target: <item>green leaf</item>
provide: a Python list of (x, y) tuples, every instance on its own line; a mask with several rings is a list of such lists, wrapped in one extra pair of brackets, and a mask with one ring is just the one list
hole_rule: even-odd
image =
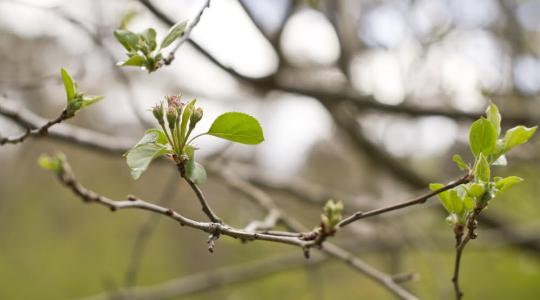
[(122, 44), (125, 49), (129, 52), (135, 51), (139, 49), (138, 43), (139, 39), (138, 35), (128, 30), (123, 29), (119, 29), (114, 31), (114, 35), (118, 41)]
[(461, 215), (462, 215), (464, 208), (463, 202), (461, 198), (458, 195), (457, 191), (455, 190), (449, 190), (448, 197), (450, 202), (452, 206), (452, 212), (457, 214), (458, 216)]
[(146, 59), (144, 56), (136, 54), (130, 57), (126, 60), (117, 64), (119, 66), (137, 66), (141, 67), (145, 65), (146, 61)]
[(145, 132), (145, 134), (141, 140), (133, 147), (136, 147), (145, 144), (151, 143), (155, 143), (163, 145), (167, 145), (168, 144), (168, 140), (164, 131), (160, 129), (150, 129)]
[(480, 157), (479, 155), (478, 160), (476, 163), (476, 167), (474, 169), (474, 177), (484, 182), (489, 182), (489, 179), (491, 175), (491, 171), (489, 168), (489, 163), (483, 153), (480, 153)]
[(51, 156), (43, 154), (39, 157), (38, 162), (39, 165), (44, 169), (52, 171), (56, 173), (58, 173), (62, 171), (64, 162), (66, 161), (66, 156), (62, 153), (58, 153), (57, 155)]
[(468, 190), (468, 194), (473, 197), (480, 197), (484, 195), (485, 191), (485, 189), (484, 184), (478, 183), (474, 183), (472, 184), (471, 184)]
[(96, 103), (104, 98), (103, 96), (83, 96), (83, 99), (80, 108), (84, 108)]
[(474, 172), (475, 178), (476, 178), (484, 182), (489, 182), (490, 178), (490, 167), (488, 162), (486, 158), (483, 153), (480, 153), (480, 155), (478, 158)]
[(73, 100), (75, 96), (76, 88), (74, 82), (72, 78), (66, 69), (62, 68), (61, 71), (61, 75), (64, 85), (67, 97), (67, 100), (68, 104)]
[(119, 29), (126, 29), (129, 24), (133, 19), (137, 16), (138, 12), (134, 10), (130, 10), (123, 14), (120, 23)]
[(460, 170), (465, 170), (469, 169), (469, 167), (464, 161), (462, 157), (458, 154), (454, 154), (452, 158), (452, 159), (457, 165)]
[(182, 139), (187, 139), (186, 133), (187, 129), (188, 122), (193, 111), (195, 103), (196, 103), (196, 99), (192, 99), (184, 108), (182, 115), (180, 134)]
[(194, 183), (198, 185), (199, 185), (203, 184), (206, 180), (207, 176), (206, 172), (203, 166), (191, 158), (186, 164), (186, 176)]
[(169, 31), (161, 43), (160, 48), (161, 49), (168, 47), (171, 44), (178, 38), (182, 36), (187, 25), (187, 21), (183, 21), (176, 24), (172, 27), (171, 27)]
[(156, 36), (157, 35), (155, 29), (151, 28), (149, 28), (143, 32), (140, 36), (142, 37), (145, 42), (146, 45), (150, 51), (154, 51), (156, 48), (157, 47)]
[(148, 167), (153, 160), (161, 156), (171, 152), (171, 151), (167, 146), (167, 140), (164, 132), (158, 129), (152, 129), (147, 131), (144, 137), (130, 150), (125, 154), (127, 163), (131, 170), (131, 174), (134, 179), (138, 179), (141, 175)]
[(500, 127), (501, 121), (501, 116), (497, 107), (495, 104), (491, 103), (487, 108), (486, 111), (487, 119), (491, 122), (494, 127), (495, 128), (497, 137), (500, 135), (501, 125)]
[(471, 151), (477, 158), (481, 152), (486, 156), (490, 155), (493, 151), (495, 147), (497, 138), (497, 133), (495, 128), (493, 124), (488, 120), (482, 117), (474, 122), (471, 126), (469, 133), (469, 140)]
[(508, 130), (505, 135), (503, 142), (504, 148), (504, 152), (507, 152), (513, 148), (526, 142), (533, 136), (537, 129), (537, 126), (530, 128), (520, 125)]
[(215, 119), (211, 127), (207, 133), (208, 134), (235, 142), (252, 145), (261, 143), (264, 139), (262, 128), (257, 120), (251, 116), (243, 113), (235, 112), (230, 112), (221, 115)]
[(189, 158), (186, 164), (185, 169), (186, 174), (187, 178), (191, 180), (194, 183), (199, 185), (205, 183), (207, 176), (206, 171), (202, 165), (195, 161), (195, 156), (194, 152), (197, 149), (191, 146), (186, 146), (185, 151)]
[(465, 196), (463, 199), (463, 203), (465, 211), (465, 213), (469, 213), (470, 212), (474, 209), (475, 205), (475, 201), (473, 197)]
[(499, 180), (495, 183), (495, 187), (501, 192), (503, 192), (507, 190), (514, 185), (523, 181), (524, 179), (521, 178), (517, 176), (508, 176), (510, 177), (503, 178)]
[[(453, 209), (451, 201), (449, 197), (449, 195), (448, 191), (445, 191), (438, 194), (440, 201), (443, 206), (447, 211), (447, 212), (452, 213)], [(439, 183), (433, 183), (429, 185), (430, 190), (435, 191), (440, 189), (444, 187), (444, 185)]]

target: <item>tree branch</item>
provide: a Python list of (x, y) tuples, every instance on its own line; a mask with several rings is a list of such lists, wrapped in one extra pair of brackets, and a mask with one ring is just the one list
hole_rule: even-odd
[[(32, 128), (27, 128), (26, 132), (18, 136), (14, 137), (0, 137), (0, 146), (6, 144), (17, 144), (23, 142), (27, 138), (31, 136), (42, 136), (47, 134), (49, 129), (53, 126), (62, 122), (72, 117), (74, 114), (69, 114), (65, 108), (60, 115), (56, 118), (45, 123), (43, 126), (31, 129)], [(9, 114), (9, 110), (6, 109), (0, 106), (0, 114), (4, 115), (5, 114)]]
[(348, 217), (343, 219), (338, 225), (338, 227), (344, 227), (351, 223), (355, 222), (355, 221), (369, 217), (378, 215), (410, 206), (424, 203), (430, 198), (442, 192), (446, 191), (463, 184), (470, 182), (473, 178), (472, 174), (467, 174), (459, 179), (441, 188), (423, 195), (411, 200), (381, 208), (376, 209), (366, 212), (357, 212), (352, 215)]
[[(176, 45), (166, 58), (164, 59), (164, 63), (167, 65), (171, 64), (175, 57), (175, 54), (182, 45), (183, 44), (188, 40), (192, 31), (199, 22), (203, 13), (205, 9), (210, 7), (210, 0), (206, 0), (204, 4), (196, 15), (194, 19), (189, 23), (183, 32), (181, 37)], [(144, 1), (147, 2), (149, 1)]]
[[(325, 253), (344, 262), (356, 270), (382, 285), (389, 291), (399, 298), (412, 300), (417, 298), (409, 292), (397, 284), (394, 280), (392, 276), (377, 270), (347, 251), (326, 241), (321, 248), (316, 248)], [(281, 215), (281, 219), (285, 226), (294, 232), (305, 232), (306, 228), (293, 218), (286, 215), (276, 207), (272, 199), (265, 193), (250, 183), (241, 179), (238, 175), (221, 167), (217, 171), (215, 166), (210, 165), (209, 169), (218, 172), (227, 184), (244, 194), (250, 199), (267, 211), (277, 210)], [(268, 231), (268, 233), (281, 234), (287, 237), (287, 233), (276, 233)], [(310, 245), (314, 245), (311, 242), (305, 250), (309, 250)]]

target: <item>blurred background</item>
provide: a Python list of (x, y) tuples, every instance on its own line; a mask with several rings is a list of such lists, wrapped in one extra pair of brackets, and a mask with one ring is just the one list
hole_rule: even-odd
[[(145, 70), (115, 67), (126, 56), (112, 34), (126, 14), (136, 13), (128, 28), (137, 32), (153, 26), (162, 38), (172, 22), (194, 18), (207, 1), (169, 0), (70, 0), (0, 1), (0, 104), (10, 103), (50, 120), (63, 109), (65, 97), (58, 70), (65, 66), (88, 94), (102, 95), (106, 98), (55, 129), (78, 126), (112, 137), (110, 144), (133, 145), (148, 127), (155, 126), (147, 108), (170, 95), (182, 93), (184, 101), (196, 98), (205, 111), (200, 129), (208, 128), (214, 118), (227, 110), (251, 113), (261, 121), (266, 141), (256, 147), (233, 145), (213, 138), (202, 138), (197, 142), (206, 161), (233, 172), (268, 193), (279, 207), (311, 229), (319, 224), (322, 205), (329, 198), (342, 200), (348, 212), (392, 204), (425, 192), (429, 182), (448, 182), (461, 175), (450, 159), (455, 152), (471, 160), (467, 143), (469, 125), (492, 100), (502, 110), (504, 130), (518, 123), (530, 126), (540, 123), (540, 0), (418, 0), (382, 1), (370, 0), (316, 1), (284, 0), (262, 1), (213, 0), (191, 35), (191, 40), (178, 50), (173, 63), (149, 75)], [(85, 205), (36, 164), (39, 154), (64, 151), (81, 183), (115, 200), (130, 194), (172, 207), (192, 218), (205, 220), (194, 197), (169, 163), (154, 163), (139, 181), (132, 180), (121, 151), (107, 152), (52, 138), (32, 138), (22, 144), (0, 146), (0, 299), (72, 299), (101, 294), (112, 294), (127, 287), (174, 285), (179, 289), (163, 299), (394, 299), (385, 289), (341, 262), (315, 255), (311, 261), (304, 260), (300, 249), (265, 242), (244, 243), (225, 237), (218, 240), (214, 254), (208, 253), (205, 234), (138, 210), (114, 213), (97, 205)], [(467, 299), (536, 299), (540, 298), (540, 222), (538, 138), (508, 155), (509, 167), (494, 170), (500, 176), (516, 173), (526, 181), (495, 200), (480, 223), (479, 238), (465, 250), (461, 281)], [(387, 274), (415, 273), (418, 279), (403, 285), (422, 299), (452, 299), (454, 239), (437, 199), (427, 204), (364, 220), (339, 233), (333, 241)], [(266, 212), (225, 182), (216, 170), (209, 170), (209, 181), (202, 187), (215, 211), (231, 225), (241, 227), (256, 219), (264, 219)], [(7, 136), (23, 133), (24, 129), (0, 115), (0, 135)]]

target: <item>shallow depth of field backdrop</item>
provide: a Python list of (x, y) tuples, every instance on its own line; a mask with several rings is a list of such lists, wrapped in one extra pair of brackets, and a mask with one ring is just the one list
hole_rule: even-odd
[[(106, 98), (66, 122), (135, 142), (145, 132), (139, 117), (152, 121), (148, 108), (168, 95), (182, 93), (184, 101), (195, 97), (206, 112), (200, 127), (207, 128), (213, 118), (225, 111), (243, 111), (258, 117), (265, 132), (265, 142), (255, 147), (229, 144), (212, 138), (200, 138), (201, 157), (221, 160), (222, 165), (269, 192), (281, 209), (311, 228), (318, 225), (323, 202), (330, 197), (344, 201), (346, 209), (383, 206), (426, 192), (428, 182), (447, 182), (461, 174), (450, 159), (455, 152), (470, 158), (466, 134), (473, 115), (482, 113), (490, 100), (498, 105), (504, 116), (513, 116), (529, 127), (540, 122), (540, 1), (531, 0), (301, 1), (213, 0), (190, 37), (231, 73), (219, 67), (189, 43), (182, 44), (173, 63), (151, 74), (137, 68), (119, 68), (114, 65), (125, 56), (112, 34), (126, 13), (137, 12), (129, 27), (136, 32), (154, 26), (162, 37), (168, 28), (140, 1), (73, 0), (69, 1), (0, 0), (0, 99), (52, 119), (62, 110), (65, 99), (59, 68), (66, 67), (84, 90)], [(298, 248), (263, 242), (244, 243), (225, 237), (218, 240), (214, 254), (207, 252), (206, 234), (136, 209), (113, 213), (98, 205), (85, 205), (50, 174), (37, 166), (36, 159), (43, 152), (63, 151), (82, 184), (116, 200), (130, 193), (154, 202), (163, 201), (189, 217), (204, 219), (196, 199), (171, 164), (156, 163), (136, 182), (121, 155), (101, 152), (46, 138), (32, 138), (21, 144), (0, 146), (0, 299), (69, 299), (116, 291), (126, 286), (151, 286), (175, 279), (276, 258), (276, 271), (244, 276), (233, 284), (214, 278), (208, 286), (172, 299), (393, 299), (392, 295), (369, 279), (334, 259), (309, 264)], [(479, 238), (464, 251), (461, 280), (466, 299), (538, 299), (540, 295), (540, 191), (538, 137), (509, 156), (510, 167), (495, 172), (520, 175), (526, 181), (497, 199), (486, 212), (500, 226), (479, 225)], [(365, 220), (341, 231), (333, 241), (386, 273), (416, 272), (417, 279), (404, 285), (422, 299), (454, 299), (450, 277), (453, 269), (454, 239), (437, 199), (426, 204)], [(251, 220), (264, 218), (265, 212), (225, 184), (219, 176), (211, 175), (202, 187), (216, 211), (231, 225), (242, 227)], [(152, 4), (174, 21), (193, 18), (205, 1), (151, 0)], [(24, 130), (0, 115), (0, 135), (17, 135)], [(229, 269), (225, 277), (239, 275)]]

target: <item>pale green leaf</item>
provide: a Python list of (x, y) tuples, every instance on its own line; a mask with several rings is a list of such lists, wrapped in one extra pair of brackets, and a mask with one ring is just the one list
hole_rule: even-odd
[(189, 138), (185, 136), (187, 132), (187, 128), (188, 122), (193, 111), (195, 103), (196, 103), (196, 99), (192, 99), (184, 108), (183, 110), (181, 124), (181, 131), (180, 136), (181, 134), (181, 139), (186, 139)]
[(496, 143), (497, 137), (497, 133), (495, 128), (491, 122), (485, 118), (481, 117), (480, 119), (474, 122), (471, 126), (469, 133), (469, 143), (472, 152), (477, 158), (481, 152), (486, 156), (490, 155), (494, 150)]
[[(453, 211), (452, 206), (451, 200), (450, 200), (448, 191), (443, 191), (438, 194), (441, 203), (446, 210), (450, 213)], [(444, 185), (439, 183), (433, 183), (429, 185), (430, 190), (435, 191), (440, 189), (444, 187)]]
[(161, 43), (160, 48), (161, 49), (168, 47), (171, 44), (177, 39), (182, 36), (187, 25), (187, 21), (183, 21), (176, 24), (172, 27), (171, 27), (169, 31)]
[(507, 152), (513, 148), (526, 142), (533, 136), (537, 129), (537, 126), (530, 128), (520, 125), (508, 130), (506, 133), (503, 141), (504, 145), (504, 152)]
[(519, 183), (525, 180), (517, 176), (508, 176), (510, 177), (503, 178), (499, 180), (495, 183), (495, 187), (501, 192), (503, 192), (507, 190), (514, 185)]
[(126, 60), (117, 64), (119, 66), (136, 66), (140, 67), (145, 66), (146, 62), (146, 58), (144, 56), (136, 54), (130, 57)]
[(489, 182), (490, 178), (490, 167), (488, 162), (486, 158), (483, 154), (484, 153), (480, 153), (480, 155), (478, 158), (475, 168), (474, 172), (475, 178), (484, 182)]
[(104, 98), (103, 96), (83, 96), (83, 97), (80, 108), (84, 108), (96, 103)]
[(64, 85), (66, 93), (67, 99), (68, 104), (74, 99), (76, 91), (76, 88), (74, 82), (72, 78), (66, 69), (62, 68), (61, 71), (61, 75)]
[(157, 35), (155, 29), (151, 28), (149, 28), (143, 32), (140, 36), (142, 37), (145, 42), (146, 45), (150, 51), (154, 51), (156, 48), (157, 47), (156, 36)]
[(454, 154), (452, 158), (453, 161), (457, 164), (458, 168), (462, 170), (466, 170), (470, 168), (469, 167), (465, 162), (462, 157), (458, 154)]
[(125, 49), (129, 52), (135, 51), (139, 49), (138, 42), (139, 44), (139, 39), (138, 35), (128, 30), (123, 29), (119, 29), (114, 31), (114, 35), (118, 41), (122, 44)]
[(143, 172), (147, 169), (152, 160), (171, 152), (167, 146), (167, 139), (164, 132), (158, 129), (149, 129), (140, 141), (130, 150), (125, 154), (128, 166), (130, 167), (132, 176), (134, 179), (138, 179)]
[(257, 120), (251, 116), (243, 113), (235, 112), (230, 112), (221, 115), (215, 119), (211, 127), (207, 133), (208, 134), (235, 142), (252, 145), (261, 143), (264, 139), (262, 128)]
[(495, 104), (492, 103), (487, 107), (486, 112), (487, 118), (493, 125), (496, 131), (497, 138), (499, 136), (501, 128), (500, 123), (501, 125), (501, 116), (497, 107)]

